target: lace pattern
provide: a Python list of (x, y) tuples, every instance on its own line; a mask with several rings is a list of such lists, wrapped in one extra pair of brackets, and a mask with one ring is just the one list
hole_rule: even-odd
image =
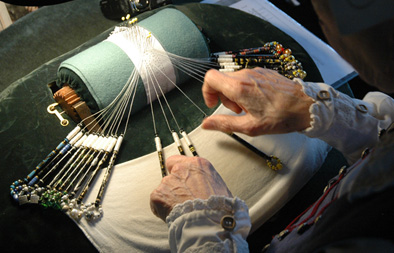
[(241, 212), (245, 211), (248, 212), (248, 208), (245, 202), (237, 197), (233, 198), (222, 196), (211, 196), (208, 200), (204, 200), (200, 199), (189, 200), (181, 204), (176, 205), (168, 216), (166, 220), (169, 227), (170, 227), (172, 223), (179, 217), (185, 214), (195, 211), (205, 210), (209, 210), (218, 211), (226, 213), (233, 214), (237, 212)]

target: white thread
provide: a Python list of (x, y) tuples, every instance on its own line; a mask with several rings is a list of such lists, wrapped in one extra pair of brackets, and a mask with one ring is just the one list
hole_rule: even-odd
[(116, 143), (114, 150), (115, 151), (117, 151), (117, 153), (120, 149), (121, 144), (123, 140), (123, 136), (119, 136)]
[(86, 133), (74, 146), (77, 148), (79, 148), (85, 141), (88, 137), (88, 136)]
[(223, 62), (218, 65), (222, 66), (234, 66), (237, 64), (234, 62)]
[(82, 131), (81, 133), (80, 131), (77, 135), (72, 138), (69, 142), (70, 145), (74, 145), (83, 135)]
[(67, 135), (66, 139), (70, 140), (72, 138), (82, 129), (80, 128), (82, 127), (78, 126), (76, 127)]
[(219, 55), (219, 59), (222, 58), (233, 58), (233, 55), (231, 54), (221, 54), (223, 55)]
[(219, 69), (220, 72), (234, 72), (234, 69), (224, 68), (226, 69)]
[(100, 150), (99, 151), (103, 150), (103, 148), (106, 144), (107, 140), (107, 137), (102, 136), (102, 138), (99, 145), (97, 145), (96, 150)]
[(185, 131), (181, 131), (181, 133), (185, 140), (188, 146), (192, 145), (192, 143), (187, 134)]
[(92, 166), (96, 166), (99, 160), (99, 157), (95, 157), (91, 164)]
[(88, 147), (88, 146), (90, 143), (93, 137), (93, 135), (91, 134), (87, 136), (87, 137), (82, 144), (82, 146), (87, 147)]
[(216, 56), (228, 54), (225, 52), (216, 52), (218, 53), (214, 53), (212, 54)]
[(159, 152), (160, 151), (162, 151), (162, 146), (161, 141), (159, 137), (155, 137), (156, 150)]
[(231, 62), (233, 62), (233, 58), (219, 58), (217, 59), (218, 63)]
[(177, 133), (176, 132), (172, 132), (172, 135), (175, 142), (178, 146), (181, 146), (181, 142)]
[(110, 137), (106, 136), (107, 137), (104, 137), (102, 144), (100, 147), (100, 151), (105, 151), (107, 147), (108, 146), (110, 141)]
[(87, 145), (88, 148), (92, 148), (94, 143), (98, 140), (99, 136), (95, 134), (93, 134), (91, 139), (89, 143)]
[(110, 145), (108, 145), (108, 147), (106, 151), (108, 152), (112, 152), (113, 149), (116, 143), (117, 139), (114, 137), (110, 137), (111, 139)]
[[(161, 80), (160, 85), (165, 93), (171, 90), (174, 86), (166, 79), (168, 78), (174, 82), (176, 82), (176, 77), (174, 68), (170, 59), (166, 54), (164, 49), (160, 43), (149, 31), (142, 27), (136, 25), (131, 27), (116, 27), (114, 31), (106, 41), (112, 42), (125, 52), (133, 63), (141, 78), (145, 87), (145, 91), (149, 90), (148, 86), (153, 85), (149, 82), (147, 70), (142, 65), (154, 65), (159, 67), (167, 77), (161, 76), (160, 77)], [(157, 100), (153, 93), (149, 99), (149, 94), (147, 94), (147, 102)], [(157, 57), (153, 51), (158, 50), (165, 53)]]
[(104, 139), (104, 138), (103, 136), (99, 136), (95, 143), (92, 145), (92, 148), (96, 150), (99, 150), (101, 146)]
[(224, 66), (224, 69), (228, 69), (235, 70), (241, 69), (243, 67), (240, 65), (228, 65)]

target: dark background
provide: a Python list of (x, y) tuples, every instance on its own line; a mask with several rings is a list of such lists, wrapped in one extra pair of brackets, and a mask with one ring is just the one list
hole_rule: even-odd
[[(297, 0), (300, 4), (299, 6), (295, 6), (288, 1), (280, 0), (268, 0), (280, 9), (290, 16), (315, 35), (327, 43), (328, 43), (320, 27), (318, 18), (315, 13), (311, 4), (311, 0)], [(377, 89), (369, 85), (362, 80), (358, 77), (357, 77), (348, 82), (353, 92), (355, 98), (362, 99), (367, 92), (377, 90)]]

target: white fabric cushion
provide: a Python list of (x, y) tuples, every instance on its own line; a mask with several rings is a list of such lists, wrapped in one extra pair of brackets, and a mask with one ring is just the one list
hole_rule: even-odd
[[(267, 167), (265, 160), (244, 147), (225, 134), (219, 132), (203, 130), (199, 127), (188, 135), (197, 149), (199, 155), (211, 161), (234, 195), (244, 200), (248, 205), (252, 223), (252, 230), (257, 228), (273, 215), (277, 211), (307, 182), (323, 163), (330, 148), (325, 142), (307, 137), (299, 133), (253, 137), (242, 136), (256, 147), (269, 155), (274, 155), (280, 158), (285, 166), (281, 171), (273, 171)], [(161, 220), (153, 215), (150, 209), (150, 194), (159, 184), (161, 180), (161, 172), (159, 166), (157, 152), (115, 166), (105, 192), (102, 203), (104, 212), (102, 218), (96, 221), (90, 222), (83, 219), (76, 222), (92, 243), (102, 252), (154, 252), (169, 251), (168, 234), (167, 225)], [(104, 173), (103, 169), (84, 202), (89, 203), (94, 201)], [(164, 148), (164, 157), (179, 154), (175, 145), (171, 145)], [(215, 113), (233, 114), (221, 105)], [(187, 155), (191, 156), (190, 151)]]

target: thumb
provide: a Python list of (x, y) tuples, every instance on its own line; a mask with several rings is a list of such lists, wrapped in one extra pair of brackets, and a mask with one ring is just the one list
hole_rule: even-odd
[(216, 130), (221, 131), (226, 133), (237, 132), (247, 133), (250, 130), (246, 127), (249, 125), (247, 119), (247, 115), (240, 116), (222, 115), (212, 115), (212, 116), (205, 118), (203, 122), (202, 123), (202, 128), (208, 130)]

